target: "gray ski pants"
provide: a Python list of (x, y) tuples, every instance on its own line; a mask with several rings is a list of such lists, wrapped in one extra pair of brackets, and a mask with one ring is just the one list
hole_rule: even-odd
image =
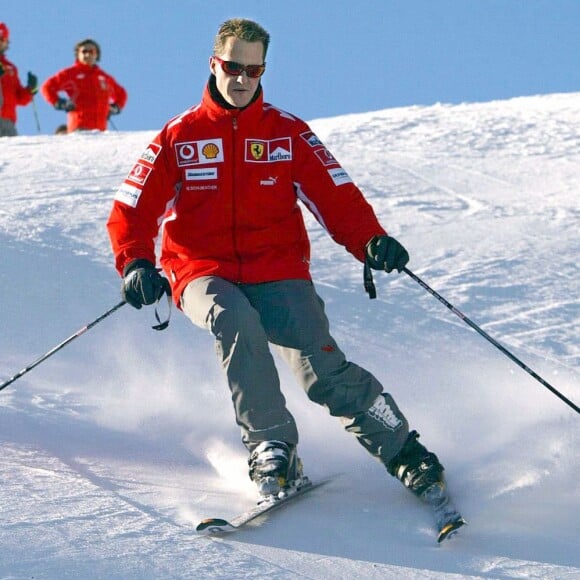
[(323, 301), (316, 293), (312, 282), (305, 280), (287, 280), (257, 284), (234, 284), (221, 278), (208, 276), (194, 280), (186, 288), (181, 299), (182, 309), (195, 325), (209, 330), (215, 338), (216, 352), (225, 372), (231, 393), (237, 422), (241, 429), (243, 442), (250, 451), (262, 440), (280, 440), (292, 444), (298, 444), (298, 433), (295, 420), (286, 407), (270, 345), (274, 346), (289, 366), (311, 401), (326, 407), (331, 415), (340, 417), (346, 430), (354, 434), (362, 445), (373, 455), (386, 465), (403, 446), (409, 430), (407, 421), (390, 395), (383, 392), (382, 385), (370, 372), (347, 360), (331, 335)]
[(0, 137), (8, 137), (17, 136), (17, 131), (15, 125), (11, 120), (0, 118)]

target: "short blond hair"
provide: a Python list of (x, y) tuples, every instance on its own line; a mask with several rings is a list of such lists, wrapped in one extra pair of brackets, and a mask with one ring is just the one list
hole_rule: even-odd
[(218, 30), (214, 43), (214, 55), (218, 56), (224, 52), (227, 38), (234, 37), (249, 42), (261, 42), (263, 46), (264, 60), (267, 52), (270, 40), (270, 35), (264, 28), (255, 22), (244, 18), (233, 18), (222, 23)]

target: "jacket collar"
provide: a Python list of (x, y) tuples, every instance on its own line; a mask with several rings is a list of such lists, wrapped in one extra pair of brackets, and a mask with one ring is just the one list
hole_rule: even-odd
[(215, 82), (215, 76), (211, 74), (203, 93), (202, 102), (204, 107), (209, 113), (212, 118), (235, 117), (243, 119), (257, 115), (262, 111), (263, 105), (263, 91), (260, 84), (253, 98), (247, 106), (241, 109), (231, 106), (221, 95), (217, 89)]
[(79, 60), (75, 61), (74, 67), (78, 70), (86, 73), (95, 72), (99, 71), (100, 69), (98, 65), (97, 64), (93, 65), (88, 65), (80, 62)]

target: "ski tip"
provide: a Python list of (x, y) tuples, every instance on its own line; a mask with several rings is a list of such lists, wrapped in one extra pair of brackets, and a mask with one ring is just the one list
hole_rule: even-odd
[(462, 517), (461, 517), (447, 524), (440, 530), (438, 534), (437, 541), (439, 543), (456, 535), (457, 531), (463, 526), (467, 524), (466, 520)]
[(231, 528), (231, 524), (227, 521), (223, 519), (217, 518), (209, 518), (201, 521), (196, 527), (196, 532), (203, 534), (214, 534), (223, 532), (227, 532)]

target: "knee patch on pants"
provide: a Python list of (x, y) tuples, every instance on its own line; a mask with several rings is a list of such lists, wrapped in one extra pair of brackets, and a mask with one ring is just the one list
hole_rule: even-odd
[(382, 393), (375, 400), (371, 406), (366, 412), (358, 414), (351, 419), (344, 421), (346, 430), (354, 434), (363, 447), (386, 466), (401, 449), (407, 438), (409, 431), (408, 421), (398, 408), (391, 396), (387, 393)]
[(373, 404), (368, 410), (366, 414), (373, 419), (379, 422), (387, 429), (391, 431), (395, 431), (403, 426), (404, 422), (404, 418), (390, 395), (383, 393), (377, 397)]

